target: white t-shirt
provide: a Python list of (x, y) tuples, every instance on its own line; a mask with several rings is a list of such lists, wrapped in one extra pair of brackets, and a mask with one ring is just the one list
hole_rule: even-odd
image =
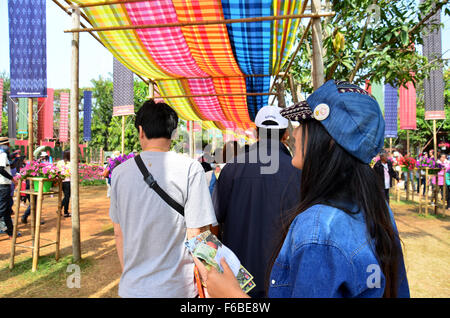
[(384, 169), (384, 179), (385, 189), (389, 189), (390, 187), (390, 177), (389, 173), (388, 164), (381, 163)]
[[(8, 157), (6, 153), (2, 151), (1, 153), (0, 151), (0, 167), (4, 167), (5, 171), (10, 174), (11, 174), (10, 163), (8, 159)], [(0, 174), (0, 184), (3, 185), (8, 185), (12, 184), (12, 181), (6, 178)]]
[(157, 193), (144, 182), (143, 177), (133, 158), (122, 163), (113, 170), (111, 181), (111, 193), (110, 216), (113, 222), (120, 225), (123, 235), (123, 253), (124, 267), (119, 286), (119, 297), (162, 297), (173, 298), (196, 297), (197, 289), (194, 283), (194, 263), (184, 244), (186, 237), (186, 228), (198, 228), (217, 223), (209, 191), (206, 182), (204, 170), (201, 164), (197, 161), (172, 152), (142, 152), (141, 156), (147, 168), (162, 189), (185, 208), (184, 218), (159, 197)]

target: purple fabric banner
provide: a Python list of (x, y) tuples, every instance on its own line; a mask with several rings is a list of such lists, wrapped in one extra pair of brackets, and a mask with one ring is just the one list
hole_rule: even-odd
[(389, 84), (385, 84), (384, 96), (385, 112), (385, 138), (397, 138), (397, 131), (398, 125), (397, 127), (398, 111), (398, 97), (397, 88), (393, 87)]
[(84, 118), (83, 124), (84, 140), (86, 141), (90, 141), (91, 139), (91, 123), (92, 103), (92, 91), (84, 91), (84, 113), (83, 120)]
[(10, 77), (11, 81), (10, 90), (10, 94), (11, 98), (27, 97), (47, 97), (47, 73), (46, 50), (46, 0), (8, 0), (9, 24), (10, 62)]

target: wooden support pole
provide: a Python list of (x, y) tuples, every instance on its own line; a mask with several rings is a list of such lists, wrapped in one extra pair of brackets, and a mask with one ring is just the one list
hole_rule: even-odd
[[(325, 13), (299, 14), (295, 14), (275, 16), (266, 16), (243, 18), (234, 19), (212, 20), (195, 21), (187, 22), (182, 22), (159, 24), (124, 25), (118, 26), (83, 28), (77, 27), (70, 30), (65, 30), (64, 33), (96, 32), (124, 30), (149, 29), (156, 28), (184, 27), (191, 26), (221, 25), (236, 23), (242, 23), (257, 22), (270, 21), (285, 20), (307, 18), (313, 18), (318, 20), (320, 25), (320, 17), (334, 16), (336, 12), (327, 12)], [(319, 3), (317, 7), (320, 11), (320, 4), (320, 0), (313, 0), (313, 2)]]
[[(437, 139), (436, 124), (436, 120), (433, 120), (433, 139), (434, 159), (436, 160), (438, 159), (437, 146)], [(437, 215), (438, 207), (438, 193), (439, 189), (438, 180), (438, 176), (436, 173), (435, 180), (436, 180), (434, 190), (434, 204), (435, 202), (434, 210), (434, 214)]]
[(121, 116), (122, 118), (122, 127), (121, 144), (121, 151), (122, 155), (125, 154), (125, 120), (126, 116)]
[[(312, 61), (313, 67), (312, 76), (313, 86), (314, 90), (318, 89), (324, 82), (324, 75), (323, 52), (323, 45), (322, 36), (321, 19), (319, 18), (313, 18), (312, 23), (312, 52), (313, 50)], [(311, 0), (311, 11), (315, 14), (319, 14), (321, 7), (321, 0)]]
[(43, 192), (43, 181), (41, 180), (37, 182), (39, 183), (38, 191), (36, 213), (35, 228), (36, 228), (35, 233), (35, 237), (33, 247), (32, 271), (34, 273), (37, 269), (39, 256), (40, 244), (40, 222), (42, 210)]
[(33, 160), (33, 146), (34, 142), (33, 123), (33, 100), (32, 98), (28, 98), (28, 148), (29, 146), (28, 160), (31, 161)]
[(425, 179), (425, 215), (428, 216), (428, 193), (429, 181), (428, 168), (426, 168)]
[[(70, 109), (70, 160), (71, 184), (72, 236), (73, 261), (78, 262), (81, 258), (80, 220), (79, 209), (79, 179), (78, 170), (79, 156), (78, 152), (79, 132), (79, 114), (78, 110), (79, 90), (79, 33), (74, 33), (72, 41), (71, 76)], [(74, 28), (78, 28), (80, 24), (80, 13), (79, 8), (75, 6), (73, 9), (72, 20), (72, 25)]]
[(389, 150), (390, 154), (392, 155), (392, 138), (389, 138), (389, 145), (390, 143)]

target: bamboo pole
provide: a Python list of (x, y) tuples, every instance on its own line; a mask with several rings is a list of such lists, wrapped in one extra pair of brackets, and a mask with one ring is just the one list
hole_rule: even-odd
[(28, 148), (29, 146), (28, 160), (31, 161), (33, 160), (33, 145), (34, 141), (33, 124), (33, 100), (32, 98), (28, 98)]
[(55, 259), (59, 261), (60, 253), (60, 232), (61, 226), (62, 198), (62, 179), (58, 179), (58, 206), (56, 224), (56, 240), (55, 255)]
[(43, 192), (43, 180), (39, 180), (38, 183), (39, 183), (37, 201), (36, 216), (35, 225), (36, 229), (35, 232), (35, 236), (33, 248), (32, 270), (34, 273), (37, 269), (39, 256), (40, 244), (40, 222), (42, 210)]
[[(438, 176), (436, 173), (435, 180), (436, 180), (434, 190), (434, 204), (435, 202), (434, 210), (434, 214), (437, 215), (438, 207), (438, 192), (439, 188), (438, 181)], [(433, 120), (433, 139), (434, 159), (437, 160), (438, 153), (437, 152), (437, 139), (436, 124), (436, 120)]]
[[(321, 17), (334, 16), (336, 12), (325, 12), (327, 13), (295, 14), (275, 16), (267, 16), (243, 18), (234, 19), (212, 20), (197, 21), (187, 22), (183, 22), (160, 24), (125, 25), (117, 26), (85, 28), (74, 28), (70, 30), (65, 30), (64, 33), (96, 32), (111, 31), (145, 29), (179, 27), (196, 26), (217, 25), (223, 25), (235, 23), (245, 23), (269, 21), (286, 20), (292, 19), (311, 18), (318, 19), (319, 23)], [(313, 0), (313, 2), (320, 2), (320, 0)]]
[(16, 194), (15, 213), (14, 220), (13, 235), (11, 243), (10, 260), (9, 269), (13, 269), (14, 265), (15, 251), (16, 243), (18, 228), (18, 224), (20, 205), (20, 195), (22, 179), (20, 179), (19, 183), (16, 188)]
[(121, 145), (121, 151), (122, 155), (125, 154), (125, 117), (127, 116), (121, 116), (122, 118), (122, 128)]
[[(79, 115), (78, 110), (79, 88), (79, 33), (74, 33), (72, 41), (72, 56), (71, 63), (72, 67), (70, 101), (70, 150), (71, 189), (72, 227), (72, 238), (73, 260), (74, 262), (78, 262), (81, 258), (80, 222), (79, 211), (79, 186), (78, 165), (79, 159), (78, 150), (79, 128)], [(72, 21), (73, 27), (76, 28), (80, 26), (80, 12), (78, 7), (74, 6), (73, 8)]]
[(232, 93), (230, 94), (206, 94), (186, 95), (181, 95), (163, 96), (160, 97), (164, 98), (185, 98), (204, 97), (212, 97), (217, 96), (215, 97), (238, 96), (259, 96), (274, 95), (278, 95), (275, 93)]
[[(324, 75), (323, 54), (322, 31), (320, 18), (315, 17), (312, 21), (312, 48), (313, 54), (312, 58), (313, 70), (312, 75), (313, 87), (316, 91), (324, 82)], [(317, 15), (320, 13), (321, 5), (321, 0), (311, 0), (311, 9), (313, 13)]]
[(428, 216), (428, 191), (429, 183), (428, 172), (428, 168), (426, 168), (425, 181), (425, 211), (425, 215)]

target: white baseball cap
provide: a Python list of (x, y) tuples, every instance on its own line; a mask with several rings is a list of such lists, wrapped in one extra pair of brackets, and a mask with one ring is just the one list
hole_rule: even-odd
[[(255, 119), (255, 124), (257, 127), (269, 129), (284, 129), (288, 127), (288, 119), (281, 116), (280, 112), (282, 108), (275, 106), (263, 106), (258, 112)], [(277, 123), (277, 125), (264, 125), (263, 122), (271, 120)]]

